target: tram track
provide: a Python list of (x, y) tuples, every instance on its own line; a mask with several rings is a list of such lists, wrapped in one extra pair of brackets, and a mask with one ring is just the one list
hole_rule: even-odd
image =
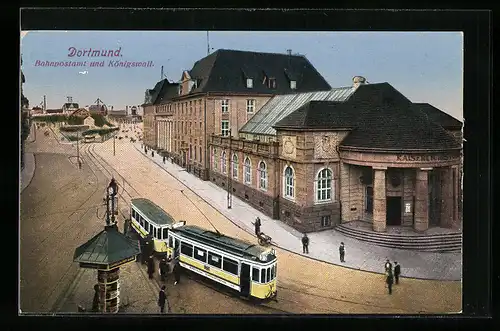
[[(76, 288), (76, 286), (81, 279), (84, 269), (78, 268), (74, 263), (70, 263), (70, 264), (54, 287), (48, 296), (46, 296), (46, 300), (43, 302), (42, 307), (46, 304), (50, 297), (63, 281), (66, 277), (71, 278), (69, 276), (71, 269), (77, 268), (76, 274), (72, 278), (74, 279), (68, 283), (52, 305), (50, 311), (56, 311), (60, 306), (62, 300), (68, 295), (71, 288)], [(91, 197), (94, 196), (99, 189), (99, 177), (95, 170), (89, 165), (88, 169), (89, 168), (96, 180), (95, 188), (92, 193), (80, 206), (80, 207), (90, 200)], [(88, 227), (82, 226), (82, 231), (72, 231), (78, 235), (72, 242), (80, 242), (82, 238), (90, 236), (91, 232)], [(82, 148), (83, 154), (90, 160), (88, 146)], [(89, 206), (86, 210), (84, 214), (78, 219), (78, 221), (82, 220), (83, 216), (90, 210), (96, 206)], [(77, 212), (75, 210), (71, 215), (75, 214)], [(83, 222), (77, 222), (77, 224), (81, 224)], [(70, 218), (68, 216), (68, 221)]]

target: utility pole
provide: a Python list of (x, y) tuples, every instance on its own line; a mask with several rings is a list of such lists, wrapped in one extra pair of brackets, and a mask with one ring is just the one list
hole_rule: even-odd
[(115, 156), (115, 148), (116, 134), (113, 133), (113, 156)]
[(231, 174), (233, 167), (232, 162), (231, 147), (232, 142), (231, 135), (231, 129), (229, 129), (229, 159), (227, 173), (227, 188), (228, 186), (227, 193), (227, 208), (230, 209), (232, 208), (232, 191), (231, 193), (232, 185), (232, 179)]
[(209, 31), (207, 31), (207, 55), (211, 54), (210, 53), (209, 37)]
[(81, 163), (79, 153), (79, 131), (77, 131), (77, 161), (79, 169), (81, 169)]
[(47, 112), (46, 111), (46, 95), (44, 95), (43, 100), (43, 113)]

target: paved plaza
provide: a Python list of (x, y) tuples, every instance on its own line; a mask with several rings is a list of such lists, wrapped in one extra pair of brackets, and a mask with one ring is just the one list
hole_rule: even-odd
[[(402, 277), (407, 277), (423, 279), (448, 280), (456, 281), (462, 279), (462, 255), (458, 253), (442, 253), (424, 252), (387, 248), (366, 243), (346, 236), (334, 230), (327, 230), (309, 234), (310, 245), (308, 257), (330, 263), (355, 269), (378, 273), (384, 273), (383, 267), (385, 260), (398, 261), (402, 269)], [(275, 245), (281, 248), (295, 253), (302, 254), (302, 247), (300, 239), (302, 234), (278, 220), (274, 220), (260, 212), (234, 196), (232, 198), (232, 209), (227, 209), (227, 191), (208, 181), (203, 181), (189, 173), (179, 166), (168, 161), (164, 164), (161, 156), (156, 153), (153, 158), (150, 152), (146, 155), (139, 142), (134, 144), (138, 152), (182, 182), (201, 198), (218, 210), (232, 222), (245, 231), (253, 234), (254, 229), (252, 224), (256, 217), (260, 217), (262, 224), (261, 231), (271, 236)], [(345, 263), (340, 263), (338, 249), (340, 242), (344, 242), (346, 249)]]

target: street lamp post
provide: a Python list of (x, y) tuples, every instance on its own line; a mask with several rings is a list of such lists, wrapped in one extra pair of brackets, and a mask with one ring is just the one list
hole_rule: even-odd
[(115, 156), (115, 148), (116, 134), (113, 134), (113, 156)]
[(77, 131), (77, 163), (80, 170), (81, 168), (81, 163), (79, 153), (79, 131)]

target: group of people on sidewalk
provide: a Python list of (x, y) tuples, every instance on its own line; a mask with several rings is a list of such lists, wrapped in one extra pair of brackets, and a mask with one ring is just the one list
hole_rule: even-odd
[(394, 269), (392, 265), (392, 264), (388, 258), (385, 263), (385, 268), (386, 282), (389, 294), (392, 294), (392, 287), (394, 283), (394, 281), (397, 286), (399, 283), (399, 278), (401, 273), (401, 269), (400, 266), (396, 260), (394, 263)]

